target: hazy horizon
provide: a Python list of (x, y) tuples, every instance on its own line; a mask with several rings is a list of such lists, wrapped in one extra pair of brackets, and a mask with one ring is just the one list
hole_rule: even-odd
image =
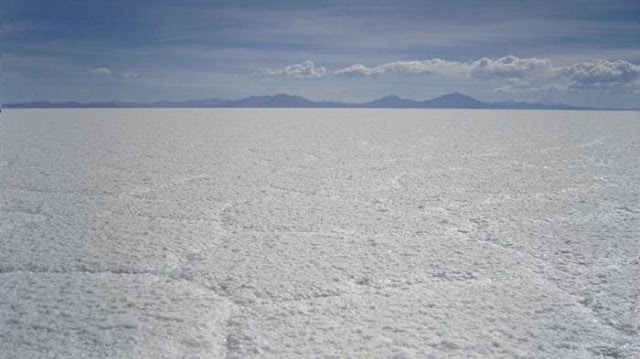
[[(420, 99), (404, 98), (391, 94), (361, 102), (347, 102), (336, 100), (315, 100), (293, 94), (282, 93), (258, 96), (256, 95), (235, 99), (214, 98), (194, 99), (184, 101), (162, 100), (143, 102), (120, 101), (82, 102), (73, 100), (57, 102), (41, 101), (2, 104), (5, 109), (20, 109), (93, 108), (180, 108), (297, 108), (320, 109), (324, 108), (367, 109), (478, 109), (509, 110), (568, 110), (639, 111), (640, 107), (607, 108), (590, 106), (575, 106), (565, 103), (546, 101), (533, 102), (509, 100), (494, 102), (489, 102), (462, 94), (458, 92), (454, 92), (428, 99)], [(442, 100), (438, 105), (429, 105)], [(293, 102), (289, 101), (302, 101), (302, 103)]]

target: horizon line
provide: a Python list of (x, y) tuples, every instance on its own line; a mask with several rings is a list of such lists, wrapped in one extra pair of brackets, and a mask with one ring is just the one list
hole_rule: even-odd
[[(533, 102), (510, 100), (487, 102), (459, 92), (453, 92), (427, 99), (421, 100), (400, 97), (395, 94), (391, 94), (361, 102), (344, 102), (332, 100), (312, 100), (303, 96), (281, 92), (273, 95), (252, 95), (236, 99), (228, 99), (215, 97), (186, 100), (125, 101), (110, 100), (106, 101), (89, 101), (85, 102), (74, 100), (58, 101), (39, 100), (24, 102), (1, 103), (0, 108), (20, 109), (53, 108), (359, 108), (432, 109), (462, 109), (551, 110), (590, 110), (613, 111), (640, 111), (640, 108), (607, 108), (571, 105), (558, 102)], [(265, 99), (272, 100), (278, 97), (307, 102), (307, 104), (293, 104), (255, 103), (242, 106), (242, 103), (252, 99)], [(430, 107), (415, 107), (421, 104), (428, 106), (430, 102), (447, 99), (453, 97), (471, 102), (466, 104), (440, 104)], [(381, 102), (386, 99), (392, 101), (404, 101), (404, 104), (386, 104)], [(219, 102), (206, 104), (207, 101), (212, 102)]]

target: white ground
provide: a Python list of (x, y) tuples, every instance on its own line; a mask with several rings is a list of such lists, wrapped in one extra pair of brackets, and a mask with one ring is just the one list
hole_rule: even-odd
[(4, 110), (0, 122), (0, 358), (289, 358), (294, 357), (473, 358), (639, 358), (640, 198), (640, 113), (634, 112), (389, 110)]

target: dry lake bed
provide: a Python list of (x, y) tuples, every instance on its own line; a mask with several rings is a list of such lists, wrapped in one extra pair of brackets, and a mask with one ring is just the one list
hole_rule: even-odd
[(7, 358), (640, 358), (640, 112), (564, 111), (281, 109), (77, 109), (73, 110), (4, 110), (0, 118), (0, 357)]

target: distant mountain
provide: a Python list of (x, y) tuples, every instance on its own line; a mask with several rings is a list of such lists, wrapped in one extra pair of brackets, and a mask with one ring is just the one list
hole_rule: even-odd
[(562, 110), (596, 110), (596, 108), (588, 107), (580, 107), (572, 106), (560, 103), (534, 103), (511, 101), (501, 102), (493, 103), (494, 108), (503, 109), (539, 109)]
[(480, 101), (468, 96), (458, 93), (453, 93), (438, 97), (434, 99), (423, 102), (430, 108), (451, 108), (472, 109), (495, 108), (492, 104)]
[(317, 102), (298, 96), (283, 94), (279, 94), (271, 96), (253, 96), (238, 100), (227, 100), (214, 98), (210, 99), (183, 101), (162, 101), (142, 103), (128, 102), (104, 102), (82, 103), (73, 101), (53, 103), (41, 101), (37, 102), (5, 104), (3, 108), (218, 108), (222, 107), (235, 108), (391, 108), (454, 109), (542, 109), (565, 110), (592, 110), (596, 108), (578, 107), (563, 104), (551, 103), (505, 102), (490, 103), (481, 101), (460, 93), (452, 93), (429, 100), (421, 101), (400, 98), (394, 95), (386, 96), (376, 100), (362, 103), (348, 103), (324, 101)]
[[(160, 101), (152, 103), (150, 107), (205, 107), (203, 108), (212, 107), (217, 107), (226, 102), (227, 100), (212, 98), (213, 99), (194, 100), (178, 102), (174, 101)], [(137, 106), (140, 107), (147, 107), (145, 106)], [(146, 105), (144, 104), (137, 104), (140, 105)]]
[(579, 110), (593, 109), (595, 108), (579, 107), (561, 104), (545, 104), (521, 102), (510, 102), (490, 103), (477, 100), (469, 96), (458, 93), (452, 93), (429, 100), (418, 101), (407, 99), (403, 99), (393, 95), (388, 96), (369, 102), (357, 104), (350, 104), (349, 107), (380, 108), (397, 108), (452, 109), (572, 109)]
[(273, 96), (253, 96), (243, 99), (235, 101), (228, 101), (225, 107), (315, 107), (316, 103), (300, 96), (295, 96), (282, 94), (278, 94)]
[(218, 107), (228, 102), (228, 100), (214, 99), (208, 99), (204, 100), (176, 101), (160, 101), (143, 103), (131, 102), (102, 102), (82, 103), (74, 101), (51, 103), (53, 102), (42, 101), (25, 103), (5, 104), (2, 106), (5, 108), (179, 108)]
[(407, 99), (403, 99), (398, 97), (394, 95), (390, 95), (379, 99), (364, 103), (357, 107), (378, 108), (416, 108), (421, 107), (422, 102)]

